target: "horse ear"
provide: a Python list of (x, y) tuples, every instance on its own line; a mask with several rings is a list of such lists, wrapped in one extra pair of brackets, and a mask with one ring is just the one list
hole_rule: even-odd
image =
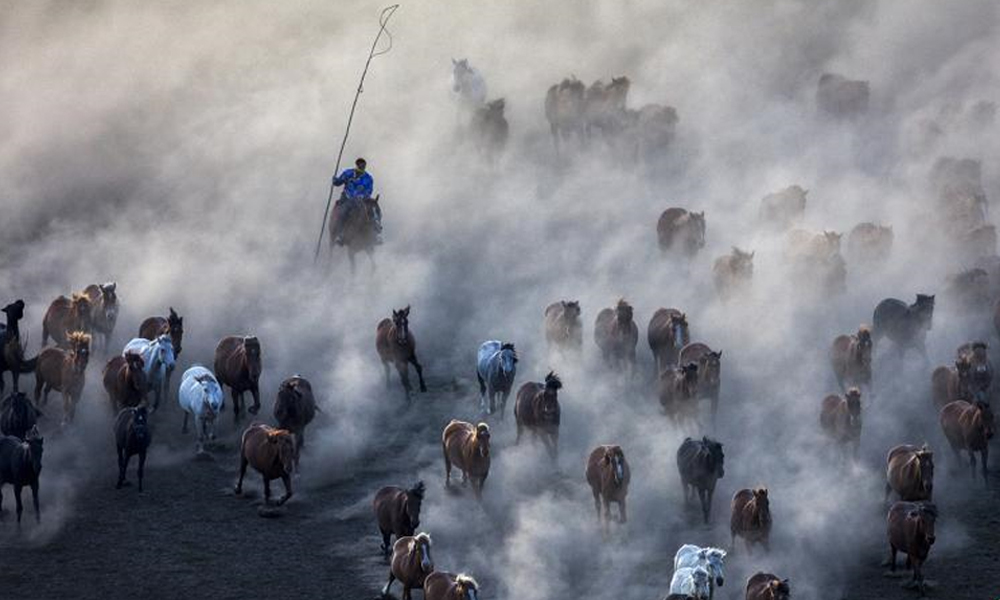
[(458, 61), (456, 59), (452, 58), (451, 61), (454, 67), (458, 65)]
[(403, 313), (408, 316), (410, 312), (411, 307), (409, 304), (403, 309)]

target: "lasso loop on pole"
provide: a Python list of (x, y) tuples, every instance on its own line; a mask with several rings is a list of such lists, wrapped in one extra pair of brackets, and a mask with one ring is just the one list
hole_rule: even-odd
[[(399, 7), (399, 3), (384, 8), (380, 14), (379, 20), (380, 28), (373, 42), (359, 81), (358, 87), (351, 107), (344, 135), (340, 146), (334, 171), (333, 180), (339, 175), (342, 158), (360, 95), (363, 90), (363, 84), (373, 58), (388, 53), (392, 48), (392, 34), (387, 28), (387, 24), (394, 13)], [(314, 255), (314, 265), (318, 259), (329, 213), (335, 187), (331, 179), (330, 190)], [(384, 32), (388, 39), (388, 46), (384, 49), (376, 52), (377, 46)]]

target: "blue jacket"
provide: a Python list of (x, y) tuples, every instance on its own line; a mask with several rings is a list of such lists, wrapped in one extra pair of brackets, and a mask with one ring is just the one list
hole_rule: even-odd
[(355, 169), (351, 168), (344, 171), (340, 176), (335, 178), (333, 182), (335, 186), (345, 185), (343, 196), (347, 198), (352, 199), (362, 199), (370, 197), (373, 191), (374, 182), (372, 176), (366, 172), (357, 178)]

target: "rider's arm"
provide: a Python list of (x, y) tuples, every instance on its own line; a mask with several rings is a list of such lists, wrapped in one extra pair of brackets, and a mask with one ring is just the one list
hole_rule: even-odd
[(339, 177), (334, 177), (333, 182), (333, 186), (340, 186), (345, 184), (348, 180), (351, 174), (351, 170), (349, 169), (343, 172)]
[(362, 180), (362, 185), (364, 192), (364, 197), (371, 197), (373, 190), (373, 178), (369, 175)]

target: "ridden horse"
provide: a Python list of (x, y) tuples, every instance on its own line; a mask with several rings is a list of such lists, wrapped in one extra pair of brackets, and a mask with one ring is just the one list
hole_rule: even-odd
[(420, 392), (426, 393), (427, 389), (423, 376), (423, 369), (417, 358), (415, 350), (416, 345), (415, 338), (408, 326), (408, 319), (410, 312), (410, 305), (400, 310), (393, 310), (391, 319), (386, 318), (381, 320), (377, 325), (375, 340), (376, 349), (384, 368), (386, 387), (389, 388), (390, 378), (389, 362), (393, 363), (400, 377), (401, 383), (405, 391), (407, 402), (411, 401), (412, 389), (409, 378), (409, 364), (413, 364), (418, 376)]
[(167, 373), (174, 369), (176, 362), (171, 339), (168, 334), (162, 334), (153, 340), (141, 338), (134, 338), (124, 347), (123, 354), (133, 353), (138, 354), (142, 357), (146, 376), (146, 381), (149, 391), (153, 392), (154, 400), (151, 412), (155, 412), (159, 406), (161, 398), (167, 394)]
[(234, 336), (227, 336), (220, 341), (215, 350), (214, 371), (220, 386), (230, 386), (233, 403), (234, 422), (238, 423), (241, 417), (242, 397), (249, 390), (255, 403), (246, 410), (252, 415), (256, 415), (260, 408), (259, 380), (262, 372), (262, 359), (261, 346), (257, 337), (251, 336), (244, 337)]
[(480, 408), (483, 414), (492, 414), (499, 408), (501, 420), (504, 419), (507, 400), (511, 392), (516, 373), (516, 366), (519, 359), (513, 343), (507, 343), (496, 340), (492, 340), (483, 343), (478, 350), (477, 359), (477, 377), (479, 384), (481, 396)]
[(215, 422), (224, 407), (224, 395), (221, 387), (214, 375), (206, 367), (195, 365), (185, 371), (182, 376), (178, 394), (178, 401), (184, 413), (182, 433), (188, 433), (188, 418), (192, 416), (198, 435), (196, 451), (201, 452), (206, 439), (215, 440)]
[(607, 532), (611, 518), (610, 509), (610, 502), (617, 502), (619, 510), (619, 521), (624, 524), (627, 520), (626, 501), (630, 479), (630, 468), (621, 447), (617, 445), (602, 445), (595, 448), (588, 457), (585, 474), (587, 482), (591, 489), (598, 518), (602, 525), (604, 532)]
[(530, 430), (535, 436), (540, 438), (553, 459), (557, 459), (561, 410), (558, 399), (558, 391), (562, 386), (562, 382), (554, 372), (550, 372), (545, 378), (544, 383), (530, 382), (523, 384), (517, 393), (514, 411), (517, 428), (517, 434), (515, 445), (519, 444), (524, 429)]
[(106, 351), (119, 314), (119, 305), (116, 290), (117, 285), (114, 281), (104, 284), (92, 284), (86, 287), (83, 292), (91, 302), (91, 321), (93, 332), (103, 335), (103, 343), (102, 348)]
[[(341, 238), (347, 250), (352, 276), (356, 271), (356, 264), (355, 255), (360, 252), (365, 252), (369, 257), (372, 274), (376, 268), (374, 253), (377, 243), (377, 233), (375, 229), (375, 217), (381, 210), (379, 205), (380, 195), (373, 198), (366, 198), (361, 201), (361, 205), (350, 212), (341, 230)], [(343, 217), (343, 206), (334, 206), (329, 223), (329, 231), (330, 237), (329, 250), (331, 258), (337, 244), (335, 240), (337, 221)]]
[(373, 508), (382, 538), (381, 550), (386, 558), (390, 556), (392, 548), (390, 544), (391, 535), (395, 535), (398, 539), (405, 536), (413, 536), (419, 526), (421, 507), (425, 492), (425, 487), (422, 481), (418, 481), (413, 487), (406, 489), (395, 486), (385, 486), (377, 491), (373, 500)]
[(317, 407), (311, 384), (308, 380), (297, 374), (282, 381), (279, 387), (273, 411), (273, 415), (279, 428), (289, 430), (295, 435), (296, 443), (296, 461), (298, 461), (298, 455), (304, 445), (304, 431), (306, 427), (314, 418), (317, 411)]
[(684, 440), (677, 452), (677, 464), (685, 494), (685, 504), (690, 501), (692, 492), (696, 492), (700, 500), (705, 524), (709, 523), (712, 499), (717, 481), (724, 476), (724, 455), (721, 443), (706, 437), (699, 441), (689, 437)]
[(876, 307), (873, 316), (874, 340), (875, 344), (883, 337), (887, 337), (895, 343), (901, 357), (909, 347), (915, 348), (926, 360), (925, 338), (933, 323), (934, 295), (917, 294), (915, 304), (909, 305), (900, 300), (892, 298), (882, 300)]
[(36, 519), (36, 523), (40, 523), (39, 487), (39, 476), (42, 468), (43, 438), (39, 435), (37, 427), (32, 427), (23, 440), (10, 436), (0, 438), (0, 514), (2, 514), (2, 485), (7, 484), (13, 485), (16, 504), (17, 523), (19, 528), (23, 510), (21, 495), (23, 487), (27, 486), (31, 488), (34, 508)]
[(481, 500), (482, 492), (490, 467), (490, 429), (486, 423), (478, 423), (477, 425), (452, 419), (442, 432), (442, 448), (444, 456), (446, 473), (446, 487), (450, 485), (450, 478), (453, 465), (462, 471), (462, 483), (470, 480), (477, 500)]
[(601, 351), (605, 363), (609, 368), (624, 370), (631, 379), (634, 373), (636, 360), (636, 347), (638, 340), (638, 329), (633, 319), (633, 308), (623, 299), (619, 299), (614, 309), (608, 308), (602, 309), (596, 317), (594, 333), (595, 342)]
[(26, 340), (21, 338), (19, 326), (19, 322), (24, 316), (24, 300), (17, 300), (2, 309), (6, 316), (6, 325), (0, 324), (0, 394), (4, 391), (5, 386), (3, 373), (9, 371), (11, 374), (14, 392), (19, 391), (18, 384), (20, 374), (33, 372), (36, 367), (37, 357), (33, 359), (25, 359), (24, 354)]
[(115, 421), (115, 436), (117, 447), (119, 474), (116, 489), (121, 489), (126, 483), (126, 473), (132, 455), (138, 455), (138, 462), (137, 475), (139, 492), (143, 492), (143, 480), (147, 451), (151, 441), (151, 432), (148, 422), (148, 412), (146, 406), (123, 408), (118, 414)]
[[(164, 334), (169, 334), (176, 359), (182, 353), (183, 330), (183, 318), (176, 313), (173, 307), (169, 307), (169, 313), (167, 317), (153, 316), (144, 320), (139, 329), (138, 337), (153, 340)], [(166, 390), (172, 389), (170, 384), (175, 366), (167, 370), (166, 381)]]
[(74, 332), (69, 335), (69, 350), (49, 346), (40, 352), (36, 371), (36, 384), (34, 392), (35, 405), (47, 406), (49, 392), (54, 389), (63, 394), (63, 425), (73, 421), (76, 406), (80, 399), (85, 382), (85, 373), (89, 361), (91, 336), (81, 332)]
[(686, 315), (675, 308), (659, 308), (653, 315), (647, 327), (647, 340), (655, 360), (656, 371), (658, 375), (669, 367), (677, 365), (680, 351), (690, 342), (689, 330)]
[(839, 336), (833, 341), (830, 353), (830, 358), (833, 370), (842, 392), (846, 392), (849, 386), (871, 386), (873, 345), (870, 329), (866, 325), (861, 325), (856, 334)]
[(102, 376), (102, 382), (116, 415), (120, 409), (127, 407), (134, 407), (146, 402), (148, 389), (142, 356), (134, 353), (127, 353), (123, 355), (117, 355), (109, 359), (105, 366)]
[(981, 454), (981, 465), (984, 482), (988, 483), (988, 468), (989, 444), (995, 432), (994, 414), (989, 404), (978, 399), (974, 403), (958, 400), (945, 405), (941, 410), (939, 419), (945, 435), (958, 460), (961, 460), (961, 451), (968, 451), (972, 476), (975, 480), (976, 456), (977, 451)]
[(269, 504), (271, 494), (270, 481), (281, 478), (285, 488), (285, 495), (277, 502), (280, 506), (293, 496), (291, 478), (295, 464), (296, 454), (294, 434), (286, 430), (273, 428), (263, 424), (253, 423), (242, 433), (240, 455), (241, 461), (239, 479), (234, 491), (236, 495), (242, 495), (242, 484), (249, 464), (262, 475), (264, 487), (265, 504)]
[(57, 346), (66, 347), (68, 334), (73, 331), (90, 332), (92, 327), (92, 305), (87, 295), (74, 293), (71, 298), (60, 296), (51, 302), (43, 319), (43, 327), (42, 346), (46, 345), (49, 337), (52, 337)]

